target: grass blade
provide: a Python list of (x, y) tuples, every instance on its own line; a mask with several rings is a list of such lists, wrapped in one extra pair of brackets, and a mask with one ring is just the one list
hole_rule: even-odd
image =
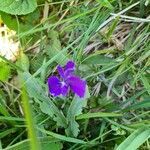
[(112, 113), (111, 113), (97, 112), (96, 113), (92, 113), (82, 114), (76, 117), (77, 120), (84, 119), (94, 118), (98, 118), (111, 117), (117, 117), (122, 116), (122, 114)]
[(30, 146), (31, 150), (40, 150), (40, 146), (38, 140), (36, 136), (35, 125), (34, 123), (31, 109), (28, 96), (26, 90), (25, 86), (23, 86), (22, 89), (22, 99), (24, 110), (26, 122), (27, 126), (28, 134), (30, 141)]
[[(38, 138), (40, 143), (42, 146), (42, 150), (47, 150), (51, 149), (56, 150), (60, 150), (61, 148), (61, 143), (57, 139), (49, 137), (43, 137), (45, 138), (41, 137), (43, 138)], [(30, 150), (30, 143), (29, 139), (25, 140), (24, 140), (20, 142), (6, 148), (3, 150), (25, 150), (23, 149), (27, 150)]]
[(43, 129), (38, 128), (38, 130), (51, 136), (63, 141), (67, 141), (68, 142), (81, 144), (85, 144), (88, 142), (85, 142), (85, 141), (74, 138), (64, 136), (50, 131), (47, 131)]
[(120, 144), (116, 150), (135, 150), (141, 146), (149, 137), (150, 139), (150, 128), (146, 128), (145, 127), (141, 128), (132, 133), (125, 141)]

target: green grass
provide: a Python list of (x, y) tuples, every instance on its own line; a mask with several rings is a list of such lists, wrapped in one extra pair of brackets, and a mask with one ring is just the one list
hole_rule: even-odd
[[(130, 1), (120, 0), (108, 0), (102, 1), (98, 0), (92, 1), (82, 0), (63, 0), (43, 1), (38, 0), (38, 6), (35, 11), (24, 16), (7, 14), (0, 12), (1, 17), (4, 23), (10, 28), (16, 30), (17, 34), (16, 38), (20, 41), (21, 53), (16, 62), (11, 61), (2, 56), (0, 58), (2, 66), (0, 70), (0, 149), (9, 150), (48, 150), (52, 149), (85, 150), (91, 149), (96, 150), (102, 149), (111, 150), (115, 149), (120, 150), (146, 150), (150, 149), (150, 65), (150, 0), (145, 0), (141, 1), (135, 0)], [(46, 81), (49, 76), (55, 73), (57, 64), (63, 65), (70, 59), (76, 63), (77, 68), (76, 73), (87, 81), (87, 91), (86, 95), (82, 100), (70, 93), (67, 97), (60, 97), (54, 98), (49, 95), (48, 89)]]

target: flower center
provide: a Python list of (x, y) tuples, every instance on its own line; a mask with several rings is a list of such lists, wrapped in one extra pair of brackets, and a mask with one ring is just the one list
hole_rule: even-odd
[(61, 83), (61, 87), (64, 87), (66, 84), (63, 80)]

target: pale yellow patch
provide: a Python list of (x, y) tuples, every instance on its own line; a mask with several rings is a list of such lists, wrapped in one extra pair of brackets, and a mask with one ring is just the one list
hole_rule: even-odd
[(16, 37), (16, 32), (12, 30), (11, 30), (5, 25), (1, 26), (0, 27), (0, 55), (5, 57), (7, 59), (13, 61), (15, 61), (19, 53), (19, 42), (14, 40), (15, 35)]

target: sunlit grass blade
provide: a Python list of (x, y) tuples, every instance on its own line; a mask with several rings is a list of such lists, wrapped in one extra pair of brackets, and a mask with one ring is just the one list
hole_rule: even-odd
[(69, 137), (62, 135), (49, 131), (42, 129), (39, 128), (37, 129), (43, 133), (47, 133), (46, 134), (56, 138), (57, 139), (64, 141), (70, 142), (73, 143), (84, 144), (88, 143), (82, 140), (70, 137)]
[(143, 127), (139, 129), (134, 132), (124, 141), (120, 144), (116, 150), (135, 150), (141, 146), (149, 137), (150, 139), (150, 128), (147, 128)]
[[(59, 142), (60, 140), (50, 137), (43, 137), (45, 138), (41, 137), (43, 138), (38, 138), (39, 141), (42, 146), (41, 150), (50, 150), (48, 149), (56, 150), (60, 150), (62, 146), (63, 145)], [(30, 147), (30, 140), (28, 139), (26, 140), (24, 140), (15, 144), (4, 149), (5, 150), (31, 150)]]
[[(30, 146), (31, 150), (40, 150), (40, 145), (38, 139), (37, 140), (36, 130), (35, 130), (36, 128), (33, 117), (31, 107), (29, 102), (29, 98), (27, 94), (25, 86), (23, 84), (22, 88), (22, 99), (24, 111), (25, 117), (26, 122), (27, 126), (28, 135), (30, 140)], [(21, 83), (25, 84), (24, 83), (24, 82), (21, 81)]]
[(122, 115), (123, 114), (113, 113), (99, 112), (94, 112), (96, 113), (92, 113), (82, 114), (76, 117), (77, 120), (84, 119), (95, 118), (99, 118), (112, 117), (121, 117)]

